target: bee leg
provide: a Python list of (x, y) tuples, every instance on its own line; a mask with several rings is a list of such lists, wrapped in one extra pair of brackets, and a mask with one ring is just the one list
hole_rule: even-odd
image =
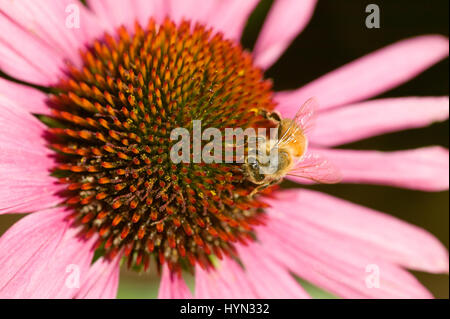
[(262, 186), (265, 186), (263, 185), (258, 185), (258, 186), (254, 188), (250, 194), (247, 196), (252, 197), (255, 195), (260, 191)]
[(270, 111), (262, 109), (257, 109), (259, 110), (255, 110), (255, 113), (273, 122), (278, 123), (281, 121), (281, 116), (278, 112), (274, 111)]
[(277, 123), (281, 122), (281, 115), (276, 111), (272, 111), (274, 112), (270, 112), (267, 117), (270, 120), (276, 123)]
[(252, 197), (266, 188), (272, 185), (273, 183), (271, 182), (266, 184), (261, 184), (254, 188), (250, 194), (249, 196)]
[(280, 179), (276, 179), (264, 184), (261, 184), (254, 188), (250, 194), (249, 196), (252, 197), (256, 194), (267, 188), (271, 186), (276, 185), (282, 182), (282, 178), (278, 178)]

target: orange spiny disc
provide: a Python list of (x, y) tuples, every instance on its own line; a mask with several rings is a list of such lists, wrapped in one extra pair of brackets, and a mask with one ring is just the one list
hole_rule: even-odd
[(98, 231), (105, 255), (112, 255), (121, 250), (129, 257), (129, 265), (140, 267), (147, 264), (151, 256), (159, 263), (168, 262), (171, 270), (190, 269), (196, 263), (208, 267), (210, 253), (218, 256), (234, 254), (233, 242), (251, 237), (252, 226), (261, 220), (260, 204), (249, 196), (239, 164), (173, 164), (169, 156), (171, 146), (170, 131), (177, 127), (191, 128), (191, 120), (202, 120), (202, 127), (228, 128), (256, 126), (254, 109), (272, 110), (274, 106), (270, 83), (264, 80), (261, 71), (252, 65), (252, 58), (239, 45), (200, 25), (191, 26), (189, 22), (183, 21), (177, 26), (169, 20), (158, 26), (151, 19), (146, 29), (137, 24), (132, 35), (121, 27), (115, 36), (106, 35), (82, 53), (83, 64), (81, 68), (69, 67), (67, 78), (54, 87), (59, 91), (51, 99), (54, 120), (60, 125), (50, 129), (52, 146), (60, 155), (61, 164), (55, 170), (67, 184), (67, 204), (76, 209), (76, 221), (91, 231)]

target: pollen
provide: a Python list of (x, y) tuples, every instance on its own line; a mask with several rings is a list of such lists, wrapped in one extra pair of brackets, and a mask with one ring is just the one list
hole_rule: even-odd
[(192, 131), (192, 120), (202, 120), (202, 125), (219, 129), (259, 127), (263, 120), (255, 110), (272, 110), (274, 106), (270, 81), (264, 80), (262, 71), (253, 65), (252, 56), (236, 43), (201, 25), (183, 21), (177, 24), (167, 19), (160, 26), (151, 19), (145, 28), (136, 23), (132, 31), (121, 26), (114, 34), (106, 34), (81, 52), (82, 68), (68, 65), (66, 75), (55, 87), (50, 102), (54, 124), (49, 130), (49, 138), (59, 162), (53, 174), (67, 185), (63, 195), (68, 199), (64, 202), (74, 210), (74, 223), (83, 227), (85, 236), (98, 235), (97, 247), (105, 258), (121, 254), (125, 255), (129, 267), (146, 270), (152, 261), (159, 267), (166, 262), (172, 271), (191, 270), (197, 264), (204, 268), (213, 267), (214, 257), (221, 258), (225, 255), (236, 257), (235, 243), (254, 240), (253, 227), (264, 222), (263, 204), (255, 197), (250, 197), (251, 189), (238, 163), (172, 163), (169, 152), (175, 142), (170, 139), (171, 130), (180, 126)]

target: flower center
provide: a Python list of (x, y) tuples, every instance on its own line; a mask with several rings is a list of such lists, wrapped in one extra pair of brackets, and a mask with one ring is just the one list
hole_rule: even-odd
[(233, 243), (254, 238), (251, 226), (262, 222), (262, 204), (249, 195), (254, 186), (245, 179), (240, 163), (173, 163), (170, 158), (170, 148), (175, 142), (170, 139), (171, 129), (182, 127), (192, 130), (192, 120), (202, 120), (202, 125), (220, 129), (258, 127), (265, 121), (254, 109), (272, 110), (274, 106), (270, 81), (264, 81), (262, 71), (253, 66), (251, 56), (237, 44), (202, 26), (183, 21), (177, 26), (169, 20), (159, 26), (152, 19), (145, 29), (136, 23), (134, 34), (129, 34), (125, 28), (119, 28), (116, 36), (106, 35), (82, 53), (83, 68), (68, 67), (67, 77), (55, 87), (56, 92), (50, 101), (57, 126), (49, 129), (53, 147), (59, 154), (60, 163), (54, 172), (62, 182), (67, 183), (66, 203), (74, 209), (74, 221), (84, 226), (87, 235), (99, 234), (98, 246), (107, 258), (123, 251), (128, 258), (128, 265), (138, 269), (147, 267), (153, 258), (159, 266), (166, 261), (172, 270), (191, 269), (197, 263), (203, 267), (212, 266), (211, 256), (234, 255)]

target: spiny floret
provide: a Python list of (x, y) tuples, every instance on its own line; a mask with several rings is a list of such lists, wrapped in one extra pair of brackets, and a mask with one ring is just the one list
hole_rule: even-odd
[(238, 164), (173, 164), (169, 157), (171, 145), (170, 131), (178, 126), (192, 130), (191, 120), (202, 120), (202, 127), (215, 127), (223, 130), (228, 127), (245, 127), (256, 126), (254, 109), (273, 109), (271, 83), (263, 80), (262, 72), (253, 66), (251, 56), (238, 45), (199, 25), (192, 26), (185, 20), (177, 26), (167, 19), (161, 26), (151, 20), (145, 29), (136, 23), (133, 36), (124, 28), (119, 29), (116, 36), (106, 35), (82, 53), (83, 61), (82, 69), (70, 65), (67, 77), (55, 87), (58, 91), (51, 100), (54, 119), (60, 124), (50, 130), (53, 148), (60, 153), (60, 164), (55, 170), (63, 183), (67, 183), (66, 203), (74, 208), (77, 223), (83, 224), (88, 234), (99, 233), (99, 243), (105, 254), (110, 256), (122, 251), (129, 257), (129, 265), (147, 268), (153, 255), (158, 265), (167, 262), (172, 270), (190, 269), (196, 262), (205, 267), (212, 265), (209, 256), (234, 255), (233, 242), (252, 239), (252, 225), (261, 223), (260, 203), (247, 196), (250, 192)]

